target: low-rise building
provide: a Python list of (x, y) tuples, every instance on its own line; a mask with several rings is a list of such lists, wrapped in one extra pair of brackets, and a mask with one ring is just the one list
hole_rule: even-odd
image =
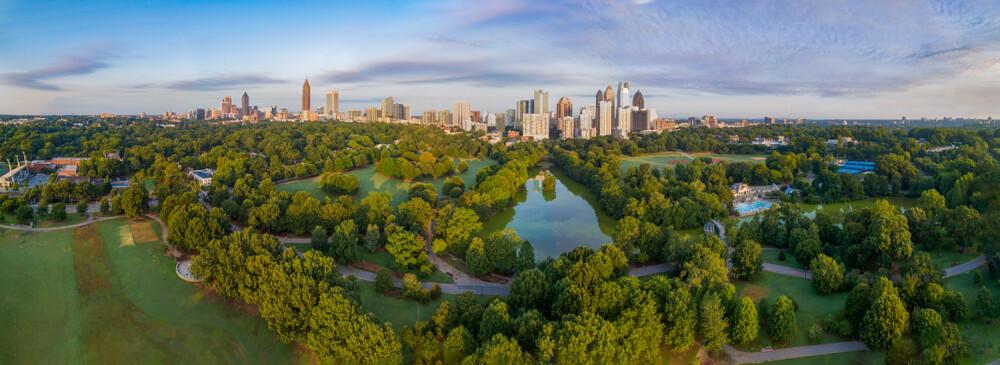
[(203, 186), (211, 185), (214, 174), (214, 169), (201, 169), (199, 170), (194, 170), (190, 171), (189, 175), (196, 180)]
[(0, 178), (0, 189), (7, 190), (12, 189), (16, 185), (18, 185), (24, 182), (28, 179), (30, 175), (26, 169), (27, 165), (20, 165), (4, 173)]

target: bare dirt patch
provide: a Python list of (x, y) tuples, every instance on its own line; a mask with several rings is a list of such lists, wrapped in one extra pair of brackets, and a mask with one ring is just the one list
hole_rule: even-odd
[(118, 228), (118, 233), (121, 246), (133, 246), (135, 243), (132, 232), (129, 226), (123, 225)]
[(135, 243), (144, 243), (155, 242), (159, 239), (149, 221), (139, 221), (130, 223), (128, 227), (131, 231), (133, 239)]
[(763, 298), (765, 298), (769, 295), (770, 289), (759, 285), (753, 284), (747, 284), (742, 291), (742, 295), (745, 296), (750, 297), (752, 300), (757, 301)]
[(356, 262), (351, 264), (351, 266), (361, 270), (369, 272), (376, 273), (381, 269), (381, 266), (369, 262), (362, 261)]

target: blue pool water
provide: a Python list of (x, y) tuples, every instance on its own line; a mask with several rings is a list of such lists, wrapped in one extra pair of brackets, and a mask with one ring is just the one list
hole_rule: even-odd
[(772, 204), (770, 201), (762, 200), (757, 200), (752, 202), (737, 203), (734, 208), (740, 216), (751, 214), (758, 212), (767, 210), (771, 208)]

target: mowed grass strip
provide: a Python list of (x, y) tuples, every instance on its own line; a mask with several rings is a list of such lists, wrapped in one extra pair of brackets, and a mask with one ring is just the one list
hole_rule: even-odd
[(78, 341), (80, 330), (80, 315), (71, 246), (72, 235), (70, 231), (59, 231), (42, 234), (0, 230), (0, 307), (0, 364), (66, 364), (79, 363), (80, 345)]

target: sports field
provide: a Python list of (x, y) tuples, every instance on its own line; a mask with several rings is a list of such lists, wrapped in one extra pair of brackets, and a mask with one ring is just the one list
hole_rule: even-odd
[(174, 261), (163, 255), (164, 247), (159, 240), (159, 226), (145, 221), (132, 222), (120, 218), (74, 229), (42, 233), (0, 232), (0, 286), (0, 301), (0, 364), (134, 364), (305, 363), (291, 346), (281, 343), (257, 316), (229, 305), (221, 298), (178, 279), (174, 272)]
[(730, 162), (764, 162), (767, 156), (760, 154), (726, 154), (704, 153), (686, 153), (670, 151), (647, 154), (636, 156), (620, 156), (620, 168), (624, 171), (631, 167), (638, 167), (646, 162), (656, 169), (670, 168), (680, 163), (687, 163), (691, 161), (695, 158), (704, 157), (710, 158), (715, 162), (723, 161)]
[[(375, 173), (375, 165), (346, 172), (359, 178), (360, 184), (359, 190), (355, 196), (359, 199), (366, 197), (371, 192), (387, 192), (392, 194), (392, 201), (394, 205), (401, 203), (407, 199), (409, 190), (413, 183)], [(305, 191), (321, 199), (327, 195), (321, 188), (318, 177), (287, 182), (277, 185), (278, 190), (292, 192)], [(469, 170), (459, 175), (465, 183), (467, 188), (475, 183), (476, 174), (482, 168), (497, 164), (492, 160), (484, 160), (468, 159)], [(426, 178), (418, 178), (415, 182), (431, 183), (440, 191), (446, 177), (436, 179)]]

